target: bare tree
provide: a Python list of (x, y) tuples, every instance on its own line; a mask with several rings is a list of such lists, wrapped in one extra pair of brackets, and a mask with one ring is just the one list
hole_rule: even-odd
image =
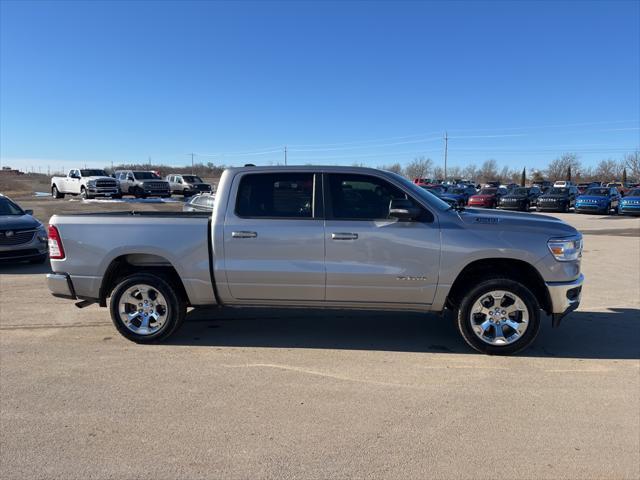
[(437, 166), (439, 167), (435, 167), (433, 171), (433, 177), (438, 180), (443, 180), (444, 178), (444, 171), (443, 167)]
[(478, 175), (478, 170), (475, 164), (471, 164), (466, 166), (463, 170), (462, 176), (466, 178), (464, 179), (471, 180), (475, 180)]
[(549, 180), (554, 181), (560, 179), (565, 179), (569, 170), (574, 171), (580, 171), (581, 163), (577, 155), (572, 153), (566, 153), (550, 162), (547, 171), (547, 176)]
[(422, 156), (415, 159), (405, 167), (404, 171), (404, 175), (410, 179), (421, 178), (427, 178), (432, 167), (433, 163), (431, 159)]
[(623, 167), (623, 163), (612, 159), (607, 159), (599, 162), (594, 172), (597, 178), (603, 181), (610, 181), (619, 180), (622, 172)]
[(381, 170), (384, 170), (399, 174), (402, 174), (403, 172), (402, 166), (398, 163), (393, 163), (395, 164), (377, 166), (379, 167), (376, 167)]
[(497, 162), (493, 159), (488, 160), (484, 161), (478, 172), (478, 181), (485, 182), (489, 181), (496, 180), (498, 173), (497, 168), (498, 170)]
[(625, 156), (624, 162), (627, 169), (630, 177), (636, 181), (640, 181), (640, 151), (636, 149), (636, 151)]

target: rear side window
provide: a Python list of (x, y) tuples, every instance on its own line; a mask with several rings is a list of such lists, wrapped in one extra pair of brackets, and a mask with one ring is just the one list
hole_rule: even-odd
[(245, 175), (241, 180), (237, 195), (236, 214), (241, 217), (290, 218), (312, 218), (313, 210), (314, 173), (280, 173), (278, 174), (253, 174)]
[(350, 174), (329, 174), (329, 188), (331, 197), (332, 217), (338, 219), (371, 220), (388, 218), (391, 199), (404, 199), (408, 198), (400, 189), (382, 179), (366, 175)]

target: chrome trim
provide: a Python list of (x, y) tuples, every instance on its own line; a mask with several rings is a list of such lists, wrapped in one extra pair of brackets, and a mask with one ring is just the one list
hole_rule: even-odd
[(552, 309), (551, 313), (556, 314), (564, 314), (576, 309), (580, 303), (582, 291), (573, 299), (567, 298), (567, 292), (572, 289), (582, 287), (584, 280), (584, 275), (581, 273), (577, 279), (569, 282), (560, 282), (546, 283), (549, 294)]
[(67, 274), (62, 274), (52, 273), (46, 275), (48, 289), (49, 289), (52, 295), (57, 296), (68, 298), (75, 299), (76, 297), (70, 278)]
[(233, 232), (232, 233), (232, 238), (256, 238), (257, 236), (257, 232), (247, 231), (235, 231)]

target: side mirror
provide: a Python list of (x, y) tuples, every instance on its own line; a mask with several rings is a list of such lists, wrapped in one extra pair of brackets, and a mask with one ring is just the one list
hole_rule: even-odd
[(25, 214), (29, 215), (33, 215), (33, 210), (31, 209), (27, 209), (26, 211), (25, 209)]
[(134, 181), (134, 177), (131, 175), (130, 174), (127, 178), (128, 181)]
[(410, 200), (406, 199), (392, 199), (390, 203), (389, 212), (389, 217), (396, 218), (401, 221), (411, 221), (419, 217), (422, 212), (420, 208), (414, 206)]

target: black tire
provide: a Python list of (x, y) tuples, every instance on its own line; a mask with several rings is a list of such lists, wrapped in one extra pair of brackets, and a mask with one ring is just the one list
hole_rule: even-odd
[[(126, 338), (134, 342), (144, 344), (158, 343), (168, 338), (178, 330), (184, 320), (186, 313), (186, 305), (184, 299), (178, 294), (174, 285), (158, 275), (145, 273), (131, 275), (121, 280), (114, 289), (111, 295), (109, 308), (112, 320), (117, 330)], [(163, 295), (167, 304), (167, 308), (165, 313), (166, 317), (164, 324), (155, 332), (150, 334), (144, 335), (137, 334), (130, 330), (120, 318), (119, 313), (119, 303), (122, 296), (127, 290), (137, 284), (146, 285), (151, 287)]]
[(529, 212), (530, 210), (530, 204), (529, 202), (525, 202), (523, 207), (523, 211), (525, 212)]
[(184, 198), (188, 198), (192, 196), (192, 193), (185, 189), (182, 193)]
[(87, 192), (85, 187), (81, 187), (81, 190), (80, 194), (81, 198), (85, 199), (89, 199), (90, 197)]
[[(519, 282), (506, 278), (495, 278), (483, 281), (469, 291), (462, 299), (455, 313), (456, 326), (467, 344), (479, 352), (491, 355), (509, 355), (520, 351), (526, 348), (536, 339), (540, 326), (540, 307), (536, 299), (529, 289)], [(480, 339), (472, 329), (471, 309), (475, 302), (493, 290), (500, 290), (517, 295), (523, 302), (528, 312), (529, 324), (521, 337), (511, 343), (503, 345), (492, 345)]]
[(52, 196), (57, 199), (61, 199), (64, 198), (65, 194), (60, 192), (58, 190), (56, 185), (53, 185), (52, 188)]
[(48, 257), (47, 253), (39, 256), (29, 260), (29, 263), (34, 264), (44, 264)]
[(122, 199), (123, 195), (121, 194), (115, 194), (117, 195), (112, 195), (111, 198), (114, 199)]

